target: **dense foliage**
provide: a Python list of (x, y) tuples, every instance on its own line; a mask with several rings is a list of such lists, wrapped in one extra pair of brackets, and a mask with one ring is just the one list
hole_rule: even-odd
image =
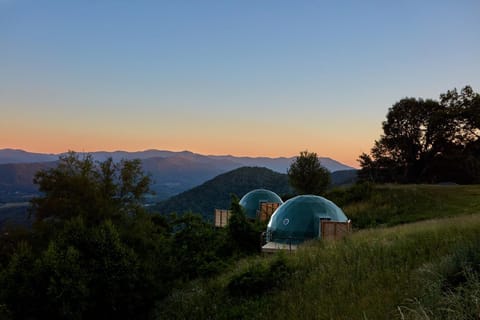
[(326, 191), (331, 182), (330, 173), (326, 168), (322, 166), (315, 152), (302, 151), (299, 156), (297, 156), (295, 160), (288, 169), (287, 173), (288, 175), (290, 185), (300, 194), (310, 194), (321, 195)]
[[(150, 317), (155, 304), (169, 294), (174, 287), (185, 281), (211, 276), (227, 266), (234, 258), (258, 252), (259, 228), (253, 223), (242, 218), (242, 211), (238, 210), (238, 222), (229, 229), (216, 229), (198, 215), (164, 216), (146, 212), (141, 202), (143, 196), (149, 189), (150, 178), (144, 175), (139, 161), (134, 160), (115, 163), (110, 159), (100, 163), (95, 163), (89, 155), (81, 159), (73, 152), (60, 159), (58, 166), (38, 173), (35, 180), (43, 194), (32, 200), (35, 222), (32, 229), (8, 228), (0, 234), (0, 318), (29, 319), (67, 318), (72, 319), (112, 318), (119, 319), (146, 319)], [(238, 238), (241, 229), (250, 231)], [(233, 207), (238, 206), (238, 202), (233, 201)]]
[(375, 142), (370, 154), (362, 154), (359, 159), (361, 167), (360, 177), (365, 180), (380, 182), (398, 182), (402, 183), (421, 182), (435, 183), (440, 182), (475, 183), (480, 182), (480, 95), (473, 91), (471, 87), (467, 86), (459, 92), (455, 89), (440, 95), (439, 101), (410, 98), (405, 98), (394, 104), (388, 111), (387, 118), (383, 123), (383, 135)]

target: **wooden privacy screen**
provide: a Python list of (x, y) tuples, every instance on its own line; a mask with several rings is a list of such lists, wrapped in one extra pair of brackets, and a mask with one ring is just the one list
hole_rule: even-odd
[(225, 227), (228, 223), (229, 219), (231, 215), (231, 211), (230, 210), (222, 209), (215, 209), (215, 218), (214, 216), (215, 222), (215, 226), (218, 227)]
[(346, 222), (338, 222), (325, 220), (321, 220), (320, 225), (321, 229), (321, 238), (328, 240), (336, 240), (341, 239), (352, 232), (351, 219)]
[(259, 210), (257, 210), (257, 218), (261, 221), (267, 221), (269, 220), (271, 216), (280, 205), (279, 203), (261, 202), (260, 205)]

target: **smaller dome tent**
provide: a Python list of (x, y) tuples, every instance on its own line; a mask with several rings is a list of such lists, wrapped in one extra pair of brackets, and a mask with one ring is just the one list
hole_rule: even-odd
[(274, 203), (283, 204), (282, 199), (275, 193), (269, 190), (263, 189), (256, 189), (249, 192), (242, 197), (239, 202), (240, 206), (244, 209), (247, 217), (254, 220), (257, 216), (257, 211), (260, 209), (261, 203)]
[(287, 201), (277, 209), (270, 219), (267, 229), (267, 241), (279, 243), (288, 243), (297, 244), (309, 239), (317, 238), (321, 237), (321, 233), (320, 226), (321, 220), (325, 220), (337, 222), (347, 222), (348, 219), (341, 209), (331, 201), (322, 197), (313, 195), (301, 195), (293, 198)]

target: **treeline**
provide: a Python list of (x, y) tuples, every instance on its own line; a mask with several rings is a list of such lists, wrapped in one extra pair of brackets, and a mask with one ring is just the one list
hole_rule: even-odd
[(412, 98), (405, 98), (396, 103), (389, 109), (386, 121), (382, 123), (383, 135), (375, 142), (370, 154), (363, 153), (359, 160), (361, 167), (359, 177), (364, 180), (378, 182), (423, 183), (454, 182), (463, 184), (480, 183), (480, 95), (474, 91), (470, 86), (466, 86), (459, 92), (455, 89), (440, 95), (439, 100)]
[(150, 178), (143, 173), (139, 161), (123, 161), (115, 164), (111, 159), (97, 164), (89, 155), (81, 159), (73, 152), (61, 158), (57, 167), (39, 172), (34, 179), (43, 195), (31, 201), (35, 222), (32, 229), (11, 228), (2, 230), (0, 237), (0, 319), (89, 319), (93, 318), (120, 319), (147, 319), (151, 317), (156, 304), (169, 294), (173, 288), (191, 279), (208, 277), (219, 272), (240, 257), (258, 252), (260, 233), (265, 227), (248, 221), (238, 205), (238, 198), (232, 201), (233, 214), (228, 228), (216, 229), (198, 215), (166, 216), (146, 212), (142, 204), (142, 196), (149, 191)]

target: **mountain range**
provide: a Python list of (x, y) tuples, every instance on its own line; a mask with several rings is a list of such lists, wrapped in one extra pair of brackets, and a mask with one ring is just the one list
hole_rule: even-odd
[[(178, 152), (162, 150), (146, 150), (137, 152), (118, 151), (110, 152), (103, 151), (90, 153), (96, 161), (103, 161), (110, 157), (115, 161), (137, 159), (141, 159), (144, 171), (151, 175), (153, 181), (152, 189), (156, 194), (152, 201), (163, 200), (199, 185), (218, 175), (244, 166), (257, 167), (265, 167), (279, 173), (285, 173), (295, 157), (288, 158), (284, 157), (275, 158), (261, 157), (239, 157), (228, 155), (223, 156), (198, 154), (187, 151)], [(63, 154), (51, 154), (35, 153), (13, 149), (0, 149), (0, 195), (13, 192), (34, 192), (36, 188), (32, 181), (35, 172), (41, 169), (49, 168), (55, 165), (58, 158)], [(321, 164), (331, 172), (355, 169), (330, 158), (320, 157)]]

